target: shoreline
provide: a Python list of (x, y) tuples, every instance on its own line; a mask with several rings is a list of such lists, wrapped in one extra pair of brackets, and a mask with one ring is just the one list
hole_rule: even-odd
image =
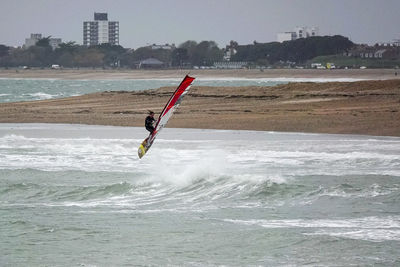
[[(351, 134), (400, 137), (400, 79), (396, 80), (316, 83), (309, 82), (282, 84), (274, 86), (214, 87), (193, 85), (182, 104), (168, 123), (167, 127), (176, 128), (247, 130), (314, 133)], [(102, 92), (66, 98), (10, 103), (0, 103), (0, 123), (56, 123), (143, 127), (145, 117), (148, 109), (154, 110), (157, 116), (176, 87), (163, 87), (158, 89), (135, 92), (120, 91)]]
[(200, 70), (188, 69), (166, 70), (130, 70), (124, 69), (120, 70), (80, 69), (62, 69), (58, 70), (44, 69), (29, 69), (25, 70), (21, 69), (0, 69), (0, 78), (33, 79), (55, 79), (78, 80), (101, 80), (105, 79), (109, 80), (128, 79), (162, 79), (175, 78), (180, 79), (188, 73), (197, 78), (329, 78), (337, 78), (377, 80), (400, 79), (400, 70), (392, 69), (336, 69), (332, 70), (322, 69), (265, 69), (262, 71), (258, 69), (237, 69), (232, 70), (222, 69), (210, 69)]

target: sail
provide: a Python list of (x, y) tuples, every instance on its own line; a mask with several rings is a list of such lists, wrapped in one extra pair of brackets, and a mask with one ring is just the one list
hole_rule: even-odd
[(151, 147), (157, 135), (167, 123), (170, 118), (174, 112), (180, 104), (184, 96), (189, 90), (191, 85), (195, 78), (186, 75), (186, 76), (181, 83), (177, 88), (170, 98), (166, 105), (160, 114), (155, 126), (155, 130), (142, 142), (138, 149), (138, 155), (141, 159)]
[(170, 118), (179, 105), (180, 105), (181, 101), (184, 96), (188, 91), (189, 90), (191, 85), (195, 78), (187, 75), (186, 76), (170, 98), (166, 105), (160, 114), (155, 126), (155, 131), (152, 137), (151, 136), (151, 141), (153, 141), (155, 137), (162, 129), (167, 123)]

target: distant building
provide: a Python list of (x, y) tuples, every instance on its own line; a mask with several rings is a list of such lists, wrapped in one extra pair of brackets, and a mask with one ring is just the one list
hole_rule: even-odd
[(42, 34), (36, 33), (31, 33), (30, 38), (26, 38), (25, 41), (24, 47), (26, 48), (30, 48), (28, 47), (36, 45), (37, 41), (40, 41), (38, 40), (42, 39)]
[(169, 50), (174, 50), (176, 48), (175, 45), (176, 44), (168, 45), (170, 44), (161, 45), (153, 44), (149, 46), (152, 50), (160, 49)]
[(62, 42), (62, 39), (60, 38), (50, 38), (49, 41), (49, 43), (53, 50), (54, 50), (59, 47), (59, 46)]
[(400, 39), (395, 39), (391, 42), (384, 42), (378, 43), (375, 45), (381, 46), (396, 47), (400, 47)]
[(377, 44), (374, 46), (362, 45), (358, 45), (343, 54), (344, 56), (357, 58), (374, 59), (399, 59), (400, 57), (400, 47), (392, 45), (393, 46), (389, 46), (383, 43), (381, 44)]
[(277, 41), (281, 43), (285, 41), (289, 41), (297, 39), (296, 38), (296, 33), (294, 32), (284, 32), (282, 33), (278, 33), (277, 36)]
[(226, 48), (224, 50), (224, 55), (223, 57), (224, 61), (230, 61), (232, 56), (236, 54), (237, 52), (238, 43), (235, 41), (230, 41), (230, 44), (226, 46)]
[(87, 21), (83, 22), (83, 44), (87, 46), (102, 44), (107, 43), (114, 45), (119, 45), (119, 21), (108, 21), (108, 13), (94, 13), (94, 21)]
[[(30, 38), (26, 38), (25, 41), (24, 48), (28, 48), (35, 45), (39, 40), (43, 38), (42, 34), (36, 33), (34, 33), (30, 35)], [(49, 38), (49, 44), (52, 48), (53, 50), (59, 47), (59, 46), (62, 42), (62, 39), (60, 38)]]
[(137, 63), (137, 68), (145, 68), (149, 69), (150, 68), (154, 69), (158, 69), (166, 67), (165, 63), (155, 58), (149, 58), (142, 60), (138, 62)]
[(277, 41), (280, 42), (289, 41), (298, 39), (302, 38), (306, 38), (310, 37), (319, 36), (319, 31), (317, 27), (309, 27), (303, 26), (301, 27), (296, 27), (295, 26), (294, 31), (288, 32), (278, 33), (277, 36)]
[(374, 58), (383, 58), (383, 56), (387, 50), (388, 49), (381, 49), (374, 52)]
[(318, 28), (316, 27), (296, 27), (295, 30), (296, 35), (296, 39), (302, 38), (306, 38), (311, 37), (318, 36)]
[(239, 62), (227, 61), (224, 61), (220, 62), (214, 62), (214, 67), (218, 69), (241, 69), (245, 68), (248, 64), (248, 62)]

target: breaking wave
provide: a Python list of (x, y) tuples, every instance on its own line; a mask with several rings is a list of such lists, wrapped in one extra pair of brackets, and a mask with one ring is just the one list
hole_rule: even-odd
[[(122, 255), (126, 255), (121, 265), (130, 265), (132, 257), (139, 258), (144, 253), (153, 252), (138, 265), (163, 265), (166, 258), (172, 258), (176, 255), (187, 255), (177, 264), (186, 265), (196, 254), (210, 255), (214, 242), (218, 248), (211, 265), (311, 265), (371, 265), (370, 254), (380, 259), (372, 262), (381, 265), (396, 265), (400, 235), (399, 203), (400, 199), (400, 138), (382, 137), (241, 131), (228, 131), (185, 129), (165, 129), (147, 155), (139, 161), (136, 149), (147, 133), (142, 128), (46, 124), (1, 124), (0, 129), (0, 211), (1, 237), (4, 255), (20, 255), (21, 247), (26, 251), (31, 251), (32, 245), (42, 252), (46, 260), (33, 263), (39, 266), (43, 261), (50, 265), (76, 265), (80, 262), (70, 256), (96, 252), (88, 262), (94, 265), (100, 264), (115, 265), (114, 261)], [(11, 265), (32, 265), (30, 253), (23, 262), (16, 259)], [(218, 261), (220, 255), (226, 256), (225, 247), (231, 250), (230, 261)], [(280, 261), (289, 248), (295, 261)], [(253, 258), (243, 261), (242, 254)], [(172, 247), (170, 254), (161, 254)], [(54, 259), (54, 255), (67, 255)], [(120, 247), (122, 242), (130, 245)], [(117, 258), (107, 259), (112, 254)]]

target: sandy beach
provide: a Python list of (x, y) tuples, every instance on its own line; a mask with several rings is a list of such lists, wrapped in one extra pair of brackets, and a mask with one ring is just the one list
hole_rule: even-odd
[[(227, 77), (242, 78), (335, 78), (370, 79), (374, 80), (389, 79), (400, 79), (400, 70), (390, 69), (337, 69), (333, 70), (319, 69), (263, 69), (265, 70), (253, 69), (225, 70), (205, 69), (159, 70), (123, 70), (63, 69), (59, 70), (41, 69), (29, 69), (25, 70), (21, 69), (0, 69), (0, 78), (24, 78), (63, 79), (147, 79), (156, 78), (160, 79), (165, 78), (180, 78), (189, 73), (193, 76), (199, 78), (223, 78)], [(397, 71), (398, 75), (394, 75)]]
[[(360, 134), (387, 136), (400, 136), (400, 80), (383, 80), (348, 82), (310, 83), (292, 83), (268, 87), (249, 86), (245, 87), (210, 87), (193, 85), (180, 108), (169, 122), (168, 127), (216, 129), (232, 129), (323, 133)], [(37, 101), (0, 104), (0, 122), (25, 123), (71, 123), (143, 127), (145, 116), (149, 108), (159, 114), (175, 87), (164, 87), (159, 89), (136, 92), (128, 92), (122, 91), (97, 93), (74, 97)], [(167, 72), (162, 75), (176, 75), (179, 73)], [(227, 75), (227, 70), (217, 75)], [(208, 75), (208, 71), (202, 71), (202, 75)], [(158, 77), (152, 71), (148, 74)]]

